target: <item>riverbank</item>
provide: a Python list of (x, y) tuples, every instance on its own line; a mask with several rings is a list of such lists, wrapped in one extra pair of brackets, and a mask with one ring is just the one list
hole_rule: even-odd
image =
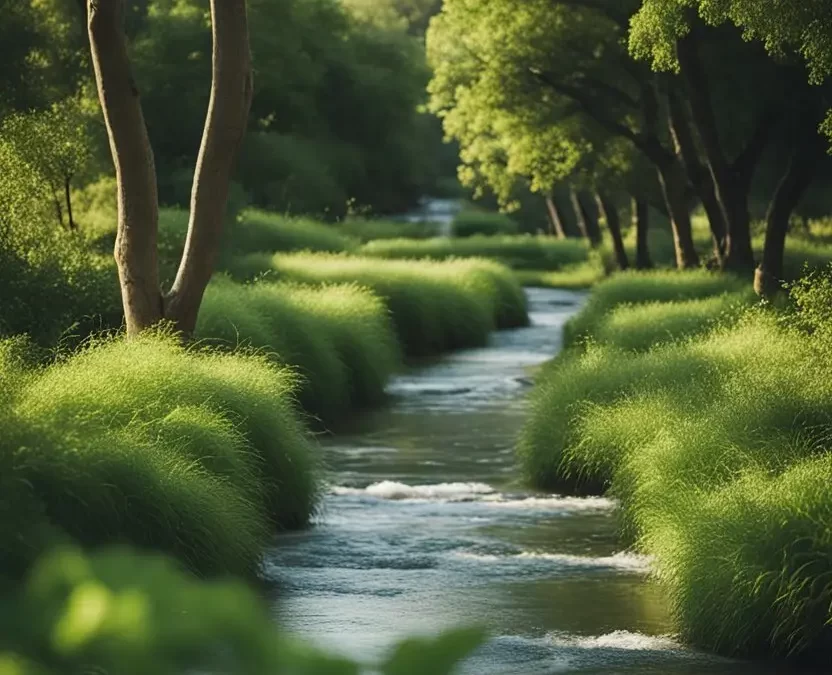
[(832, 428), (832, 392), (827, 375), (830, 364), (829, 316), (830, 282), (820, 277), (800, 284), (792, 291), (793, 311), (754, 305), (750, 297), (724, 277), (674, 273), (672, 283), (661, 273), (616, 276), (598, 285), (584, 310), (566, 327), (569, 349), (540, 373), (532, 399), (532, 414), (522, 433), (518, 453), (527, 478), (539, 487), (613, 496), (621, 502), (627, 538), (654, 561), (655, 572), (669, 596), (677, 629), (685, 640), (718, 653), (762, 658), (823, 659), (828, 654), (829, 628), (832, 501), (826, 488), (832, 475), (827, 446)]

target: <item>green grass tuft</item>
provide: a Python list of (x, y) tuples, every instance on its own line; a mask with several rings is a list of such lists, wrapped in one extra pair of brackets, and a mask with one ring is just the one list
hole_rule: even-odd
[(394, 259), (414, 259), (443, 260), (460, 257), (484, 257), (493, 259), (517, 270), (559, 270), (588, 261), (589, 249), (583, 241), (576, 239), (561, 240), (546, 236), (519, 235), (515, 236), (474, 236), (463, 239), (435, 238), (424, 240), (400, 239), (373, 241), (361, 248), (362, 254), (375, 257)]
[(251, 346), (263, 351), (279, 364), (292, 367), (301, 378), (299, 399), (305, 409), (327, 421), (336, 419), (352, 409), (377, 403), (383, 399), (386, 382), (399, 365), (400, 360), (396, 338), (386, 307), (380, 299), (365, 289), (352, 285), (333, 285), (314, 288), (265, 282), (243, 285), (218, 277), (208, 288), (198, 321), (197, 336), (212, 343), (234, 348), (240, 345)]

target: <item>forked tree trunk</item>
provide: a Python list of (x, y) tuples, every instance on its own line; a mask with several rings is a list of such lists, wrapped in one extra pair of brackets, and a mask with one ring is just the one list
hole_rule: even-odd
[(616, 206), (608, 196), (597, 191), (595, 196), (598, 209), (601, 216), (604, 220), (606, 224), (611, 236), (616, 263), (620, 270), (625, 270), (629, 268), (629, 262), (623, 240), (619, 215)]
[(566, 239), (566, 234), (562, 218), (557, 205), (551, 195), (547, 195), (545, 201), (553, 235), (560, 239)]
[(193, 185), (189, 227), (183, 257), (171, 292), (164, 296), (160, 288), (157, 255), (158, 221), (158, 201), (154, 161), (136, 85), (132, 76), (124, 30), (125, 0), (88, 0), (88, 28), (97, 85), (108, 133), (118, 186), (118, 231), (115, 250), (128, 335), (134, 335), (167, 319), (186, 336), (193, 331), (203, 294), (211, 275), (219, 246), (233, 164), (244, 134), (252, 95), (251, 65), (245, 0), (211, 0), (213, 44), (213, 63), (211, 97)]
[(636, 268), (642, 270), (653, 268), (649, 252), (649, 205), (646, 200), (634, 197), (631, 204), (632, 214), (632, 222), (636, 232)]

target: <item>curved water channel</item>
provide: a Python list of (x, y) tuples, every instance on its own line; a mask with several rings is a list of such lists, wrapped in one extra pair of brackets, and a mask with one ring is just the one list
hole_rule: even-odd
[(519, 484), (512, 448), (525, 414), (525, 400), (534, 368), (560, 351), (563, 324), (583, 303), (583, 294), (552, 290), (529, 290), (532, 327), (495, 335), (488, 348), (458, 353), (400, 376), (390, 386), (392, 405), (362, 417), (361, 427), (324, 442), (333, 485), (314, 529), (282, 536), (266, 561), (266, 575), (281, 587), (275, 613), (284, 629), (330, 649), (365, 660), (379, 656), (399, 638), (463, 624), (485, 624), (494, 638), (466, 664), (463, 672), (472, 674), (629, 673), (761, 675), (785, 670), (722, 659), (686, 649), (668, 635), (672, 630), (664, 595), (649, 576), (649, 559), (620, 550), (614, 502), (601, 498), (579, 498), (531, 493)]

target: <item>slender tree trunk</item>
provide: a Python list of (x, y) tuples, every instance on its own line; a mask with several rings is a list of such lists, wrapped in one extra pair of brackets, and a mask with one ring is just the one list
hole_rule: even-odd
[(547, 195), (545, 200), (553, 235), (560, 239), (565, 239), (566, 235), (562, 219), (556, 203), (551, 195)]
[(186, 336), (193, 331), (202, 297), (211, 275), (218, 250), (234, 161), (245, 131), (252, 93), (251, 65), (245, 0), (211, 0), (213, 47), (213, 70), (210, 102), (194, 178), (189, 226), (183, 255), (176, 279), (170, 292), (164, 298), (160, 290), (157, 255), (158, 223), (158, 200), (154, 162), (136, 85), (132, 77), (124, 29), (125, 0), (89, 0), (87, 5), (90, 43), (100, 101), (104, 114), (118, 183), (118, 230), (115, 253), (119, 274), (128, 335), (134, 335), (166, 318)]
[(61, 228), (65, 228), (65, 224), (61, 202), (57, 191), (53, 184), (52, 188), (53, 198), (53, 202), (55, 207), (56, 217), (58, 221)]
[(716, 195), (713, 178), (706, 167), (702, 164), (685, 107), (674, 85), (670, 84), (667, 94), (669, 126), (675, 146), (688, 174), (689, 179), (705, 209), (714, 244), (714, 256), (721, 266), (725, 251), (726, 228), (725, 217)]
[(608, 196), (597, 191), (595, 195), (598, 210), (601, 216), (605, 221), (611, 236), (616, 262), (620, 270), (625, 270), (629, 268), (629, 262), (622, 236), (620, 219), (616, 205), (612, 201)]
[(128, 335), (133, 335), (158, 323), (164, 317), (157, 262), (158, 202), (154, 160), (141, 107), (138, 89), (132, 75), (124, 29), (125, 0), (88, 0), (89, 38), (100, 101), (105, 119), (118, 185), (118, 227), (115, 250)]
[(741, 169), (730, 165), (722, 149), (706, 75), (699, 56), (696, 32), (692, 31), (677, 42), (677, 53), (682, 75), (687, 83), (690, 105), (705, 153), (708, 168), (712, 176), (716, 197), (721, 207), (727, 227), (723, 268), (742, 274), (751, 273), (754, 268), (754, 258), (751, 245), (750, 220), (748, 201), (753, 166)]
[(649, 205), (647, 201), (633, 196), (632, 203), (632, 221), (636, 231), (636, 268), (642, 270), (653, 268), (649, 252)]
[(589, 237), (594, 248), (601, 244), (603, 238), (599, 222), (599, 215), (594, 198), (583, 190), (577, 193), (579, 207), (583, 215)]
[(806, 123), (810, 125), (803, 130), (804, 138), (799, 141), (792, 154), (788, 166), (781, 179), (769, 206), (764, 249), (762, 260), (755, 273), (754, 288), (759, 296), (771, 298), (782, 289), (785, 246), (791, 216), (815, 177), (817, 168), (824, 151), (824, 147), (810, 122)]
[(659, 179), (671, 219), (675, 246), (677, 267), (681, 269), (695, 268), (699, 266), (699, 257), (693, 242), (691, 220), (687, 202), (687, 183), (686, 174), (678, 159), (672, 158), (659, 164), (658, 169)]
[(591, 247), (595, 247), (595, 243), (591, 237), (587, 220), (586, 215), (581, 203), (577, 192), (574, 188), (570, 186), (570, 199), (578, 227), (582, 237), (589, 243)]
[(253, 88), (246, 6), (245, 0), (211, 0), (213, 43), (213, 68), (211, 93), (202, 142), (196, 166), (192, 192), (189, 226), (183, 255), (174, 284), (166, 299), (167, 307), (166, 315), (173, 320), (179, 329), (189, 335), (194, 330), (203, 295), (212, 275), (220, 244), (233, 168), (245, 134), (252, 98)]
[(74, 220), (73, 216), (70, 185), (71, 177), (66, 177), (64, 183), (64, 194), (68, 217), (68, 225), (71, 232), (76, 232), (78, 228)]

